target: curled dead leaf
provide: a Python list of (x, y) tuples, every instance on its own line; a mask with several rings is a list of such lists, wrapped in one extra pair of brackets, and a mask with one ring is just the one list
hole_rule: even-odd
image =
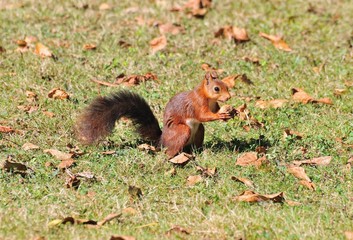
[(289, 52), (293, 51), (292, 50), (288, 45), (282, 38), (282, 37), (274, 35), (269, 35), (265, 33), (261, 32), (260, 31), (259, 35), (264, 38), (271, 41), (272, 43), (277, 49)]
[(283, 133), (283, 138), (285, 139), (289, 137), (294, 137), (299, 140), (303, 138), (303, 135), (299, 132), (288, 129), (285, 129)]
[(87, 43), (89, 44), (84, 44), (83, 47), (84, 50), (96, 50), (97, 46), (94, 44), (93, 44)]
[(198, 183), (204, 180), (202, 179), (201, 175), (197, 175), (195, 176), (189, 176), (187, 179), (187, 186), (193, 186)]
[(26, 151), (31, 150), (39, 149), (39, 146), (36, 145), (29, 142), (26, 143), (22, 145), (22, 149)]
[(267, 201), (271, 201), (275, 203), (281, 203), (285, 201), (283, 192), (267, 195), (263, 195), (256, 193), (253, 191), (248, 190), (233, 198), (231, 198), (235, 201), (243, 202), (247, 202), (251, 203)]
[(249, 187), (254, 188), (254, 185), (252, 181), (246, 178), (233, 176), (232, 175), (231, 180), (232, 180), (243, 183), (244, 184)]
[(97, 223), (98, 226), (102, 226), (107, 223), (113, 220), (114, 219), (121, 217), (122, 213), (111, 213), (102, 220), (98, 222)]
[(163, 24), (159, 24), (158, 27), (161, 35), (167, 34), (169, 33), (173, 35), (177, 35), (177, 34), (185, 32), (185, 29), (181, 26), (178, 24), (170, 23), (167, 23)]
[(7, 126), (0, 126), (0, 132), (3, 133), (12, 133), (16, 131), (12, 128)]
[(50, 98), (63, 100), (65, 99), (69, 99), (69, 95), (63, 90), (59, 88), (53, 88), (55, 89), (50, 90), (48, 94), (49, 99)]
[(330, 98), (322, 98), (317, 100), (308, 94), (303, 90), (299, 88), (293, 88), (291, 89), (292, 93), (292, 99), (295, 101), (300, 102), (305, 104), (310, 103), (321, 103), (331, 105), (333, 104)]
[(304, 168), (292, 165), (291, 165), (287, 167), (287, 171), (297, 178), (301, 180), (304, 180), (308, 182), (311, 182), (311, 180), (307, 175)]
[(185, 165), (191, 160), (193, 159), (193, 156), (189, 154), (183, 152), (183, 153), (180, 154), (168, 160), (170, 162), (176, 165), (184, 166)]
[(303, 165), (320, 166), (325, 166), (329, 165), (332, 159), (332, 156), (323, 156), (325, 157), (320, 157), (307, 160), (295, 161), (291, 162), (295, 165), (298, 166)]
[(300, 180), (299, 183), (300, 184), (306, 187), (311, 190), (315, 191), (316, 187), (314, 183), (310, 181), (304, 180)]
[(143, 75), (132, 75), (126, 76), (123, 74), (118, 75), (113, 85), (113, 86), (117, 86), (121, 84), (127, 86), (135, 86), (145, 82), (153, 80), (158, 82), (158, 76), (150, 72)]
[(259, 158), (257, 152), (247, 152), (241, 155), (241, 156), (237, 158), (236, 165), (243, 166), (248, 166), (252, 165), (258, 167), (262, 165), (265, 160), (266, 162), (266, 157), (264, 156)]
[(45, 153), (47, 153), (55, 157), (56, 159), (61, 160), (66, 160), (70, 159), (75, 155), (72, 153), (65, 153), (61, 151), (54, 149), (46, 149), (42, 151)]
[(162, 49), (166, 48), (167, 44), (167, 39), (164, 35), (159, 37), (158, 37), (151, 40), (150, 42), (150, 46), (152, 54), (154, 54), (159, 51), (164, 50)]
[(156, 148), (153, 146), (145, 143), (143, 144), (142, 144), (136, 147), (140, 150), (150, 152), (156, 152)]
[(174, 226), (165, 233), (167, 234), (165, 235), (170, 236), (174, 233), (182, 233), (188, 235), (192, 232), (190, 231), (192, 230), (184, 228), (180, 226), (176, 225), (177, 226)]
[(3, 171), (11, 172), (16, 174), (20, 174), (23, 178), (24, 177), (28, 174), (30, 174), (34, 172), (31, 168), (27, 167), (25, 164), (13, 161), (11, 156), (8, 156), (6, 160), (0, 162), (0, 169), (5, 170)]
[(59, 169), (65, 169), (71, 167), (75, 162), (74, 160), (70, 158), (71, 159), (65, 159), (60, 162), (57, 166)]
[(285, 99), (275, 99), (273, 100), (260, 100), (256, 101), (255, 106), (261, 108), (261, 109), (272, 108), (280, 108), (284, 106), (289, 101)]
[(49, 48), (44, 45), (40, 43), (37, 43), (35, 48), (34, 53), (42, 57), (54, 57), (54, 56), (50, 50), (49, 49)]
[(249, 41), (250, 39), (248, 36), (247, 32), (244, 28), (240, 28), (233, 26), (224, 26), (215, 32), (214, 35), (216, 38), (221, 37), (231, 40), (235, 40), (234, 41), (239, 43)]
[(198, 173), (199, 171), (202, 175), (203, 176), (208, 177), (212, 177), (216, 176), (217, 172), (217, 168), (216, 167), (212, 168), (205, 168), (201, 166), (197, 166), (196, 169)]

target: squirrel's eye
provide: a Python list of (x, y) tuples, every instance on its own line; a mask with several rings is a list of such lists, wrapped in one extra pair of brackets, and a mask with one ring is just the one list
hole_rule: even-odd
[(220, 88), (218, 87), (214, 87), (214, 91), (219, 92), (220, 90)]

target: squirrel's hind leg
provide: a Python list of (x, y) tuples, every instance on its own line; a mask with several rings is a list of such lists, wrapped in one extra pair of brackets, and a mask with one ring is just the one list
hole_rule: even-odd
[(181, 152), (189, 140), (190, 138), (191, 133), (190, 129), (187, 125), (181, 124), (177, 124), (169, 127), (165, 126), (163, 130), (161, 138), (161, 145), (167, 148), (166, 153), (169, 157), (172, 157)]

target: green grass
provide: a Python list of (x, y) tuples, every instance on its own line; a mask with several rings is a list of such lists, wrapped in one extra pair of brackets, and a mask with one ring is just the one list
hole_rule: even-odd
[[(182, 13), (171, 13), (168, 8), (183, 1), (122, 1), (110, 2), (112, 9), (104, 11), (98, 9), (101, 2), (95, 1), (23, 1), (22, 7), (9, 8), (10, 1), (0, 2), (0, 45), (7, 50), (0, 54), (0, 124), (21, 130), (23, 134), (0, 134), (1, 160), (5, 160), (8, 155), (32, 168), (35, 173), (24, 177), (0, 170), (0, 239), (30, 239), (40, 236), (50, 239), (108, 239), (112, 234), (131, 235), (139, 239), (164, 239), (167, 231), (175, 225), (190, 229), (191, 235), (174, 234), (172, 238), (209, 239), (230, 239), (242, 237), (248, 239), (344, 239), (344, 231), (353, 231), (352, 172), (343, 170), (353, 150), (335, 140), (342, 137), (344, 144), (353, 144), (353, 89), (345, 86), (345, 81), (353, 81), (352, 18), (353, 4), (349, 1), (312, 2), (317, 13), (309, 12), (308, 1), (214, 1), (213, 7), (204, 19), (190, 18)], [(193, 187), (186, 186), (186, 177), (197, 174), (194, 162), (178, 169), (175, 176), (164, 175), (172, 167), (163, 153), (151, 154), (137, 150), (137, 145), (141, 143), (129, 123), (119, 122), (113, 135), (104, 143), (97, 146), (83, 146), (75, 139), (72, 129), (75, 117), (95, 96), (107, 94), (121, 88), (100, 87), (89, 79), (95, 78), (112, 83), (118, 74), (144, 74), (150, 71), (157, 75), (161, 83), (149, 82), (130, 89), (146, 97), (161, 123), (164, 106), (175, 93), (191, 89), (198, 84), (204, 74), (200, 64), (206, 62), (225, 70), (224, 76), (231, 74), (246, 74), (255, 84), (250, 86), (240, 83), (232, 90), (234, 96), (228, 103), (235, 106), (242, 105), (244, 96), (257, 96), (264, 100), (282, 98), (290, 99), (292, 87), (301, 87), (315, 98), (330, 97), (335, 105), (306, 105), (292, 102), (283, 108), (262, 110), (255, 107), (255, 101), (246, 102), (253, 116), (265, 124), (265, 128), (246, 132), (242, 127), (244, 123), (237, 119), (226, 122), (206, 123), (205, 150), (196, 154), (196, 163), (205, 167), (217, 167), (218, 177), (206, 179)], [(82, 180), (78, 190), (65, 188), (66, 173), (46, 166), (46, 161), (57, 165), (59, 161), (44, 153), (44, 149), (52, 148), (67, 152), (67, 143), (77, 146), (86, 153), (76, 159), (76, 165), (70, 169), (74, 173), (86, 171), (96, 174), (97, 181)], [(269, 194), (283, 191), (288, 199), (300, 202), (301, 206), (293, 207), (283, 204), (252, 204), (233, 202), (232, 198), (248, 188), (243, 184), (230, 180), (232, 176), (246, 177), (254, 181), (256, 193)], [(334, 158), (328, 167), (305, 167), (307, 173), (316, 185), (316, 191), (311, 191), (298, 184), (298, 180), (288, 173), (283, 165), (297, 159), (311, 158), (330, 154)], [(149, 41), (160, 35), (157, 27), (137, 25), (135, 18), (141, 15), (147, 19), (154, 19), (161, 22), (176, 22), (186, 28), (185, 34), (168, 35), (168, 45), (165, 51), (150, 55)], [(99, 221), (111, 213), (118, 213), (128, 207), (136, 208), (137, 214), (130, 216), (124, 215), (100, 228), (88, 228), (82, 225), (64, 225), (50, 228), (46, 225), (53, 220), (71, 216)], [(246, 28), (252, 41), (238, 45), (223, 39), (220, 45), (212, 45), (214, 32), (228, 24)], [(34, 35), (55, 54), (57, 60), (39, 57), (31, 52), (21, 54), (16, 51), (16, 40)], [(254, 150), (260, 145), (269, 147), (266, 156), (270, 164), (259, 168), (235, 166), (236, 160), (241, 153)], [(268, 41), (258, 36), (259, 32), (282, 35), (294, 52), (288, 53), (278, 50)], [(30, 114), (18, 109), (18, 105), (29, 105), (24, 94), (28, 90), (38, 94), (38, 110)], [(70, 100), (53, 100), (46, 96), (54, 86), (69, 92)], [(282, 134), (286, 127), (304, 134), (303, 140), (283, 139)], [(144, 194), (141, 199), (130, 200), (128, 185), (139, 186)], [(40, 146), (39, 150), (25, 151), (20, 147), (27, 141)], [(245, 56), (260, 58), (260, 67), (240, 59)], [(96, 51), (83, 51), (82, 46), (86, 43), (98, 44)], [(347, 88), (347, 92), (340, 97), (334, 97), (335, 88)], [(126, 40), (133, 47), (126, 49), (118, 46), (120, 40)], [(55, 113), (54, 119), (44, 116), (43, 109)], [(311, 68), (325, 64), (321, 72), (317, 74)], [(102, 155), (106, 150), (117, 150), (114, 155)], [(131, 11), (131, 7), (139, 7), (140, 12)], [(87, 9), (82, 8), (85, 2), (90, 2)], [(87, 192), (95, 192), (93, 197), (88, 197)], [(66, 42), (67, 47), (57, 45)]]

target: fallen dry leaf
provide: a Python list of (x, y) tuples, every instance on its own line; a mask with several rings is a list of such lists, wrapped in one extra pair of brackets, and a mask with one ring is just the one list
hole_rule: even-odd
[(298, 102), (305, 103), (303, 104), (312, 103), (321, 103), (331, 105), (333, 104), (330, 98), (322, 98), (317, 100), (312, 97), (303, 90), (299, 88), (292, 88), (292, 99)]
[(191, 160), (193, 159), (193, 156), (189, 154), (183, 152), (176, 156), (168, 160), (170, 162), (176, 165), (184, 166), (185, 165)]
[(62, 161), (65, 160), (71, 159), (74, 155), (73, 153), (65, 153), (61, 151), (54, 149), (46, 149), (45, 148), (44, 153), (47, 153), (53, 156), (57, 159)]
[(110, 214), (107, 216), (102, 220), (98, 222), (97, 223), (98, 226), (102, 226), (107, 223), (116, 218), (118, 218), (123, 214), (119, 213), (113, 213), (111, 214)]
[(67, 188), (72, 188), (77, 190), (80, 185), (81, 181), (82, 180), (78, 179), (76, 175), (72, 174), (67, 176), (65, 184)]
[(25, 175), (35, 172), (30, 168), (25, 165), (25, 164), (13, 161), (11, 156), (8, 156), (6, 160), (2, 161), (0, 164), (0, 169), (3, 169), (4, 171), (11, 172), (16, 174), (20, 174), (22, 177), (27, 176)]
[(320, 157), (307, 160), (295, 161), (292, 162), (293, 164), (297, 166), (304, 165), (321, 166), (324, 166), (329, 165), (332, 159), (332, 156), (323, 156), (325, 157)]
[(288, 129), (285, 129), (283, 133), (283, 138), (286, 139), (288, 137), (294, 137), (299, 140), (303, 138), (303, 135), (300, 133), (299, 132)]
[(198, 175), (194, 176), (189, 176), (187, 179), (187, 186), (193, 186), (198, 183), (202, 181), (203, 180), (201, 176), (202, 175)]
[(261, 31), (259, 35), (264, 38), (271, 41), (272, 43), (277, 49), (289, 52), (293, 51), (292, 50), (288, 45), (282, 38), (282, 37), (274, 35), (269, 35), (265, 33), (262, 32)]
[(255, 104), (255, 106), (261, 108), (261, 109), (272, 108), (280, 108), (284, 106), (289, 101), (286, 99), (275, 99), (273, 100), (257, 100)]
[(211, 8), (212, 3), (211, 5), (212, 0), (189, 0), (184, 6), (182, 9), (188, 10), (186, 11), (192, 14), (191, 15), (197, 18), (203, 18), (207, 13), (209, 8)]
[(101, 3), (99, 6), (99, 10), (108, 10), (112, 8), (108, 3)]
[(112, 235), (110, 238), (110, 240), (136, 240), (136, 238), (132, 236), (122, 235)]
[(159, 37), (158, 37), (151, 40), (150, 42), (150, 46), (152, 54), (154, 54), (159, 51), (164, 50), (162, 49), (166, 48), (167, 44), (167, 39), (164, 35)]
[(97, 46), (94, 44), (84, 44), (83, 47), (84, 50), (96, 50)]
[(237, 196), (232, 198), (235, 201), (244, 202), (255, 203), (253, 202), (271, 201), (275, 203), (281, 203), (285, 201), (283, 192), (267, 195), (263, 195), (256, 193), (253, 191), (247, 190)]
[(346, 93), (347, 91), (347, 89), (335, 89), (334, 91), (334, 95), (338, 97)]
[(31, 150), (39, 149), (39, 146), (36, 145), (28, 142), (22, 145), (22, 149), (26, 151)]
[(50, 90), (48, 94), (49, 99), (50, 98), (63, 100), (65, 99), (69, 99), (69, 95), (63, 90), (59, 88), (53, 88), (55, 89)]
[(60, 169), (65, 169), (70, 167), (76, 162), (72, 159), (66, 159), (64, 160), (63, 160), (56, 166)]
[(145, 143), (143, 144), (142, 144), (136, 147), (140, 150), (150, 152), (156, 152), (156, 148), (153, 146)]
[(44, 45), (40, 43), (37, 43), (35, 47), (34, 53), (42, 57), (54, 57), (52, 53), (49, 49), (49, 48)]
[(38, 110), (38, 106), (21, 105), (20, 105), (16, 107), (18, 108), (18, 109), (24, 112), (29, 113), (29, 114), (37, 111)]
[(141, 84), (139, 83), (144, 83), (144, 82), (153, 80), (154, 81), (158, 81), (158, 76), (152, 73), (147, 73), (143, 75), (132, 75), (126, 76), (123, 74), (118, 75), (114, 83), (114, 86), (117, 86), (121, 84), (127, 86), (135, 86)]
[(244, 184), (249, 187), (254, 188), (254, 185), (252, 181), (246, 178), (239, 177), (233, 176), (232, 175), (231, 180), (232, 180), (240, 182)]
[(301, 180), (304, 180), (308, 182), (311, 182), (311, 180), (307, 175), (304, 168), (292, 165), (291, 165), (287, 167), (287, 171), (293, 175), (297, 178)]
[(346, 231), (344, 232), (346, 240), (353, 240), (353, 231)]
[(226, 26), (221, 28), (213, 34), (217, 38), (221, 37), (225, 38), (229, 40), (233, 40), (238, 43), (249, 41), (250, 39), (248, 36), (247, 31), (243, 28), (238, 28), (234, 26)]
[(128, 48), (132, 46), (131, 44), (123, 40), (119, 40), (118, 45), (123, 48)]
[(234, 118), (236, 114), (237, 116), (238, 112), (237, 111), (233, 106), (229, 105), (224, 105), (219, 109), (218, 113), (227, 113), (232, 117), (230, 118)]
[(164, 24), (159, 24), (158, 26), (160, 34), (163, 35), (169, 33), (173, 35), (177, 35), (177, 34), (185, 32), (185, 29), (178, 24), (170, 23), (166, 23)]
[(247, 62), (249, 62), (259, 66), (260, 64), (260, 59), (256, 57), (252, 57), (244, 56), (242, 59)]
[(188, 235), (192, 232), (190, 231), (192, 230), (184, 228), (180, 226), (176, 225), (177, 226), (174, 226), (166, 232), (166, 236), (170, 237), (173, 233), (182, 233)]
[(201, 176), (209, 177), (213, 177), (217, 174), (217, 170), (216, 167), (212, 168), (205, 168), (201, 166), (197, 166), (196, 168), (197, 172), (199, 172), (203, 175)]
[(12, 128), (7, 126), (0, 126), (0, 132), (3, 133), (12, 133), (16, 131)]
[(314, 191), (316, 188), (313, 182), (312, 182), (305, 180), (300, 180), (299, 183), (300, 184), (308, 188), (309, 189)]
[(253, 165), (257, 167), (261, 166), (266, 159), (266, 157), (265, 156), (258, 158), (258, 153), (256, 152), (247, 152), (238, 157), (236, 161), (236, 165), (243, 166), (248, 166)]

